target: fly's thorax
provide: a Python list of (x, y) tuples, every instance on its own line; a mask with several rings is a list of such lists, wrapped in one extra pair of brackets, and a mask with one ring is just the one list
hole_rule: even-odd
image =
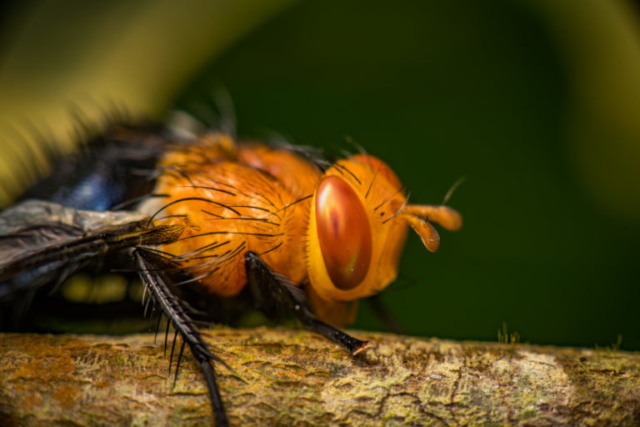
[(302, 283), (307, 277), (307, 270), (305, 260), (305, 248), (312, 196), (322, 176), (320, 170), (314, 165), (305, 159), (286, 149), (275, 149), (258, 142), (240, 144), (238, 151), (238, 161), (242, 163), (265, 172), (274, 178), (274, 185), (278, 188), (278, 192), (283, 195), (283, 206), (277, 210), (282, 233), (282, 246), (273, 251), (265, 252), (257, 252), (270, 267), (296, 284)]
[(158, 163), (157, 168), (160, 170), (171, 169), (178, 170), (184, 173), (192, 172), (196, 172), (204, 165), (216, 163), (222, 161), (236, 161), (238, 155), (236, 143), (232, 137), (224, 133), (216, 132), (209, 132), (200, 136), (196, 142), (182, 144), (176, 143), (171, 149), (167, 151), (163, 157)]
[[(185, 231), (178, 241), (160, 248), (181, 268), (199, 281), (206, 290), (224, 296), (233, 296), (239, 293), (246, 283), (244, 256), (249, 251), (255, 252), (273, 269), (296, 283), (302, 282), (307, 274), (304, 259), (304, 243), (312, 192), (305, 198), (293, 193), (283, 179), (260, 167), (244, 161), (240, 156), (230, 159), (220, 158), (216, 161), (200, 161), (197, 168), (184, 164), (185, 154), (181, 153), (174, 157), (175, 163), (168, 159), (163, 163), (164, 172), (158, 177), (155, 192), (164, 196), (145, 205), (145, 211), (153, 217), (155, 223), (178, 222), (184, 225)], [(272, 150), (259, 148), (255, 153), (258, 160)], [(197, 149), (192, 151), (201, 159), (206, 157)], [(275, 156), (285, 161), (287, 156)], [(284, 165), (278, 168), (286, 172)]]
[(285, 149), (273, 149), (261, 143), (254, 142), (240, 145), (238, 151), (238, 161), (264, 171), (275, 177), (284, 188), (297, 200), (306, 197), (310, 197), (314, 192), (320, 180), (322, 174), (318, 168), (305, 159), (290, 151)]
[(397, 214), (407, 200), (396, 176), (387, 165), (373, 156), (356, 155), (338, 162), (326, 171), (315, 192), (310, 211), (307, 252), (312, 304), (318, 313), (326, 312), (330, 318), (323, 319), (335, 324), (345, 323), (346, 319), (337, 319), (341, 316), (352, 316), (353, 310), (346, 306), (339, 310), (322, 307), (334, 304), (343, 304), (376, 294), (386, 287), (397, 276), (398, 264), (407, 234), (407, 222), (397, 219)]

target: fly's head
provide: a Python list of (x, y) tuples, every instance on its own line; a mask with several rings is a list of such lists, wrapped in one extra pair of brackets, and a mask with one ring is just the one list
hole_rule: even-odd
[(333, 324), (343, 324), (351, 321), (356, 310), (330, 310), (329, 306), (352, 302), (378, 293), (396, 279), (401, 252), (404, 246), (409, 225), (417, 232), (428, 250), (435, 252), (439, 245), (439, 235), (431, 223), (435, 222), (449, 230), (458, 230), (462, 224), (462, 218), (456, 211), (446, 206), (422, 205), (411, 205), (407, 203), (407, 197), (397, 176), (384, 162), (370, 155), (358, 154), (337, 162), (326, 171), (315, 192), (311, 208), (307, 250), (309, 258), (308, 264), (312, 301), (321, 317)]

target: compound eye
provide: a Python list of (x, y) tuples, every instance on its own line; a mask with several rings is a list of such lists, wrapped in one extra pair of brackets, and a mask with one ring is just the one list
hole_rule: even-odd
[(365, 209), (358, 196), (349, 184), (338, 176), (328, 176), (322, 179), (317, 191), (315, 207), (317, 234), (326, 269), (334, 285), (338, 288), (344, 290), (353, 289), (361, 283), (368, 272), (371, 259), (372, 247), (372, 234), (368, 218)]

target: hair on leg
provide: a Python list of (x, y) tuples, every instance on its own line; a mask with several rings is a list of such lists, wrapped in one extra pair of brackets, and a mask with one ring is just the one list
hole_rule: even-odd
[(253, 252), (247, 252), (245, 256), (245, 266), (247, 274), (247, 280), (259, 308), (268, 316), (288, 314), (295, 317), (311, 330), (346, 348), (353, 356), (368, 348), (368, 341), (363, 341), (353, 337), (339, 329), (318, 320), (309, 307), (304, 292), (284, 277), (274, 272)]
[(149, 290), (150, 296), (160, 307), (165, 316), (169, 318), (176, 331), (181, 336), (183, 341), (176, 367), (176, 380), (184, 344), (188, 344), (194, 357), (199, 364), (205, 377), (217, 426), (228, 426), (229, 424), (216, 380), (212, 360), (227, 366), (225, 362), (215, 355), (209, 350), (200, 333), (182, 307), (178, 299), (171, 292), (161, 276), (159, 271), (150, 260), (151, 256), (142, 249), (135, 249), (133, 255), (138, 271), (145, 287)]

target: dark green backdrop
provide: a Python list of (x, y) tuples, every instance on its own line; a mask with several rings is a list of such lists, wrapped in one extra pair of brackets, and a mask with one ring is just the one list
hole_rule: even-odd
[[(465, 226), (459, 233), (441, 232), (440, 252), (429, 254), (412, 234), (402, 261), (400, 279), (384, 293), (384, 299), (409, 334), (457, 339), (495, 340), (504, 322), (524, 342), (592, 347), (612, 345), (622, 336), (622, 348), (640, 350), (640, 281), (638, 277), (640, 230), (640, 50), (637, 11), (624, 1), (465, 1), (461, 0), (345, 2), (334, 0), (299, 2), (239, 40), (189, 80), (144, 98), (147, 103), (168, 98), (165, 93), (182, 93), (177, 103), (191, 105), (222, 83), (234, 101), (240, 134), (253, 138), (276, 131), (298, 144), (351, 149), (345, 134), (395, 168), (415, 203), (440, 203), (453, 182), (467, 176), (449, 202), (464, 215)], [(208, 30), (207, 17), (197, 13), (191, 19), (179, 9), (165, 21), (138, 26), (135, 19), (145, 18), (145, 5), (126, 2), (71, 2), (66, 6), (33, 0), (18, 15), (4, 14), (0, 34), (15, 34), (0, 43), (0, 86), (6, 112), (18, 107), (33, 94), (45, 96), (43, 82), (64, 87), (92, 74), (104, 83), (111, 72), (127, 80), (130, 90), (168, 73), (170, 61), (158, 61), (163, 55), (183, 62), (190, 49), (166, 42), (192, 31)], [(355, 327), (380, 330), (381, 326), (365, 306)], [(127, 55), (100, 56), (113, 40), (123, 46)], [(28, 14), (34, 5), (45, 5), (36, 21)], [(176, 2), (176, 9), (209, 2)], [(117, 98), (109, 85), (95, 91)], [(68, 102), (64, 89), (61, 100), (49, 100), (52, 106)], [(77, 90), (102, 100), (90, 87)], [(8, 105), (9, 87), (17, 94)], [(149, 0), (149, 10), (161, 4)]]
[[(451, 185), (462, 176), (468, 177), (449, 202), (465, 216), (465, 226), (460, 233), (441, 232), (440, 252), (430, 255), (412, 235), (403, 258), (400, 279), (383, 296), (408, 333), (446, 338), (495, 340), (503, 322), (525, 342), (583, 346), (610, 345), (623, 336), (623, 348), (640, 349), (638, 229), (609, 217), (581, 187), (570, 170), (571, 154), (566, 147), (563, 121), (567, 113), (569, 78), (541, 20), (512, 3), (449, 1), (381, 4), (335, 2), (300, 4), (258, 30), (218, 59), (189, 89), (187, 100), (197, 98), (204, 88), (223, 82), (235, 102), (240, 133), (255, 136), (278, 130), (296, 143), (353, 149), (343, 138), (347, 135), (395, 168), (416, 203), (439, 203)], [(364, 308), (355, 327), (376, 330), (382, 326)]]

